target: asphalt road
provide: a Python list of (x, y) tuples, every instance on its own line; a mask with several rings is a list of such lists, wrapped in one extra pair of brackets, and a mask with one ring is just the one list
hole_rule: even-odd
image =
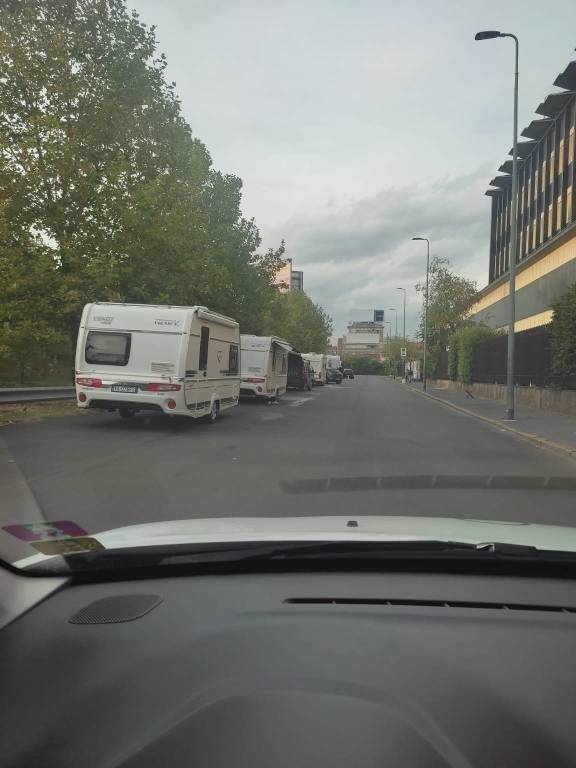
[[(290, 516), (340, 514), (425, 515), (576, 525), (576, 491), (531, 490), (532, 477), (576, 477), (576, 461), (543, 450), (512, 435), (429, 400), (394, 381), (378, 377), (361, 377), (315, 390), (311, 393), (290, 392), (274, 405), (249, 402), (226, 412), (213, 426), (192, 420), (142, 414), (129, 421), (112, 414), (92, 412), (40, 422), (11, 425), (0, 430), (0, 488), (3, 492), (2, 524), (33, 521), (21, 518), (26, 505), (19, 504), (19, 495), (31, 491), (46, 520), (73, 520), (92, 533), (123, 525), (191, 517), (234, 516)], [(479, 475), (492, 476), (504, 489), (442, 488), (443, 484), (475, 485)], [(451, 476), (450, 480), (431, 480), (436, 475)]]

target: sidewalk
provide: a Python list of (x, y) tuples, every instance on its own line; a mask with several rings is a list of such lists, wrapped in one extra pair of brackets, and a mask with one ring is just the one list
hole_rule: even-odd
[(470, 398), (463, 392), (442, 388), (437, 388), (429, 385), (425, 394), (420, 383), (402, 384), (417, 392), (422, 396), (427, 396), (478, 418), (489, 422), (500, 428), (510, 431), (539, 444), (567, 454), (572, 454), (576, 459), (576, 418), (548, 411), (524, 407), (516, 407), (515, 418), (513, 422), (504, 420), (505, 402), (476, 397)]

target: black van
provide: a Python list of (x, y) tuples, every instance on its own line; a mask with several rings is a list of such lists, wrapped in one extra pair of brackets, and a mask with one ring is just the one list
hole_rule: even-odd
[(310, 370), (300, 354), (295, 352), (288, 352), (288, 359), (287, 388), (297, 389), (302, 390), (312, 390), (312, 382), (310, 374)]

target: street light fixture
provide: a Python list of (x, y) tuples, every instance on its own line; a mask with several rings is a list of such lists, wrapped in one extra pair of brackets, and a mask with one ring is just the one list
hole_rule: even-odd
[[(397, 290), (403, 291), (403, 337), (404, 347), (406, 350), (406, 289), (402, 288), (397, 288)], [(403, 378), (406, 379), (406, 358), (404, 358), (403, 367)]]
[(514, 103), (513, 130), (513, 157), (511, 203), (511, 222), (509, 268), (509, 315), (507, 361), (507, 388), (506, 419), (514, 420), (515, 410), (514, 372), (515, 366), (514, 356), (515, 352), (515, 276), (518, 247), (517, 227), (518, 169), (518, 73), (519, 43), (518, 39), (514, 34), (495, 31), (482, 31), (475, 34), (475, 40), (485, 40), (500, 37), (513, 38), (515, 45)]
[(425, 393), (427, 389), (427, 370), (426, 366), (427, 346), (428, 309), (429, 285), (429, 272), (430, 250), (430, 242), (428, 238), (420, 237), (413, 237), (412, 240), (419, 241), (427, 241), (426, 279), (425, 298), (424, 327), (423, 352), (423, 372), (422, 376), (423, 382), (423, 389)]

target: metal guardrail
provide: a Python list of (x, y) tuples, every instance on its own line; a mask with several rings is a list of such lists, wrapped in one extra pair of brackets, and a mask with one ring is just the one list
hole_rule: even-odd
[(75, 398), (75, 388), (72, 386), (61, 386), (59, 387), (34, 387), (12, 388), (0, 388), (0, 404), (12, 404), (24, 402), (71, 399)]

